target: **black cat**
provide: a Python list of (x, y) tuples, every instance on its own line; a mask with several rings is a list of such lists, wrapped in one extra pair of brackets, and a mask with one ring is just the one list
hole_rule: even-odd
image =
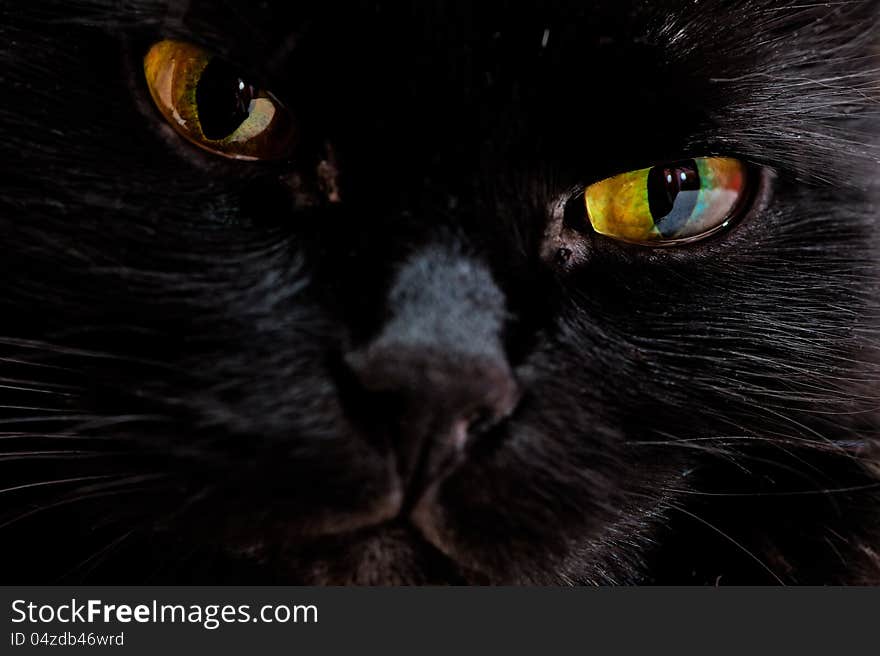
[(0, 195), (0, 581), (9, 582), (346, 583), (880, 583), (880, 416), (880, 216), (880, 3), (741, 0), (474, 2), (43, 1), (6, 3), (0, 10), (2, 180)]

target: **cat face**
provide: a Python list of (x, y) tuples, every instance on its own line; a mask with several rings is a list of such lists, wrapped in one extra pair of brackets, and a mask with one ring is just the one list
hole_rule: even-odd
[[(877, 6), (868, 0), (831, 7), (769, 1), (481, 3), (225, 3), (194, 2), (66, 3), (11, 9), (4, 35), (4, 189), (0, 203), (0, 402), (4, 452), (1, 530), (14, 544), (15, 578), (326, 583), (616, 583), (646, 581), (833, 581), (867, 575), (877, 563), (863, 549), (875, 529), (871, 451), (876, 428)], [(246, 87), (269, 92), (286, 119), (285, 147), (258, 161), (233, 159), (193, 145), (157, 106), (144, 73), (144, 56), (162, 40), (188, 44), (220, 60)], [(661, 246), (600, 232), (584, 198), (595, 183), (640, 170), (699, 176), (724, 157), (742, 173), (730, 211), (707, 238)]]

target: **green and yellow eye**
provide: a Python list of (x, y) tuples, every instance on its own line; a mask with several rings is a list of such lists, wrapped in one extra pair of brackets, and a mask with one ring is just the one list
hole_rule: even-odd
[(182, 41), (164, 40), (153, 45), (144, 58), (145, 77), (153, 100), (165, 118), (176, 131), (196, 145), (216, 154), (235, 159), (248, 160), (276, 159), (288, 155), (295, 141), (296, 133), (294, 121), (288, 109), (273, 95), (252, 85), (224, 62), (197, 46)]
[(725, 227), (736, 215), (747, 196), (747, 166), (740, 160), (722, 157), (708, 157), (669, 163), (618, 175), (590, 185), (585, 191), (586, 210), (591, 225), (597, 233), (628, 242), (655, 245), (665, 245), (692, 241), (709, 235)]

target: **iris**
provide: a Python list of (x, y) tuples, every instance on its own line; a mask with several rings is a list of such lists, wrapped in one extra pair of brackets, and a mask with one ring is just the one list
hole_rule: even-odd
[(690, 241), (710, 235), (728, 224), (741, 206), (746, 195), (747, 167), (741, 160), (723, 157), (705, 157), (663, 164), (614, 176), (590, 185), (584, 192), (588, 220), (597, 233), (628, 242), (662, 245)]
[(296, 129), (291, 113), (281, 102), (270, 93), (251, 84), (227, 63), (195, 45), (180, 41), (164, 40), (152, 45), (144, 60), (145, 77), (153, 100), (164, 117), (175, 130), (194, 144), (211, 152), (231, 158), (247, 160), (277, 159), (288, 155), (296, 139)]

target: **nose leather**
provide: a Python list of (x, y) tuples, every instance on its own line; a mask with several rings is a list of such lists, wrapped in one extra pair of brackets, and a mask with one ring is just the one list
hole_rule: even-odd
[(410, 491), (419, 491), (460, 463), (470, 442), (513, 412), (519, 398), (519, 389), (502, 344), (506, 299), (483, 264), (471, 258), (443, 251), (424, 253), (409, 261), (398, 273), (387, 297), (388, 319), (372, 341), (347, 355), (346, 361), (364, 391), (393, 398), (394, 434), (391, 438), (401, 479)]

